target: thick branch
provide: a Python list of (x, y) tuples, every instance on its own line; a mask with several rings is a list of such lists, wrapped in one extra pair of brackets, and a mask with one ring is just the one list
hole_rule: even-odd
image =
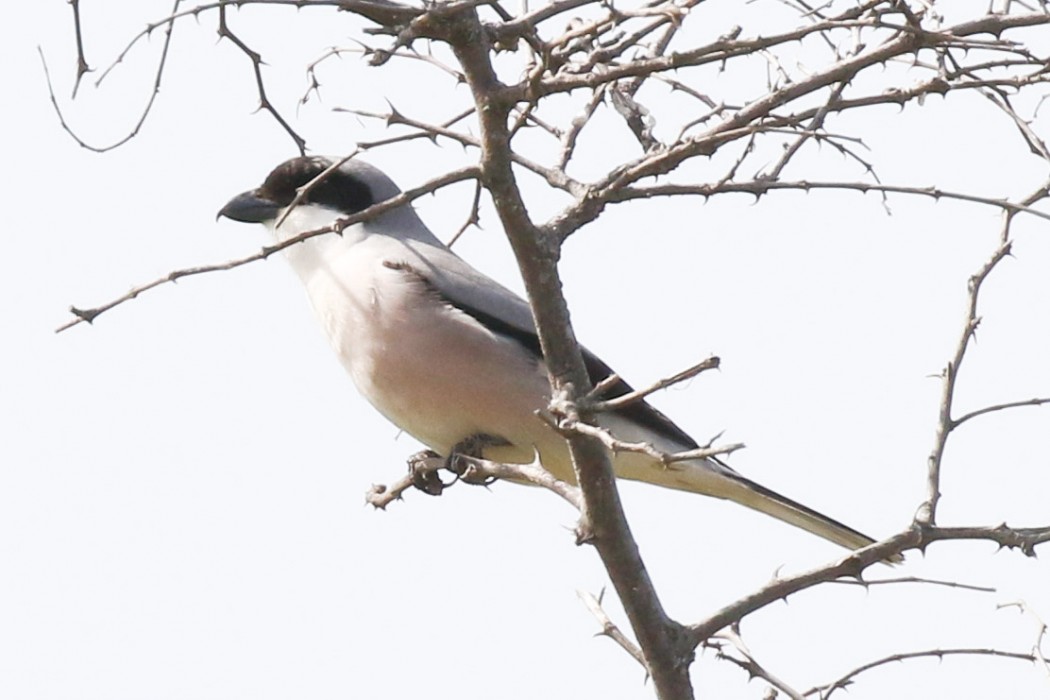
[[(553, 408), (567, 418), (577, 418), (575, 401), (589, 390), (589, 381), (572, 328), (556, 268), (560, 250), (539, 232), (528, 215), (513, 173), (508, 122), (513, 102), (502, 98), (506, 91), (496, 77), (490, 61), (490, 47), (474, 12), (459, 15), (447, 37), (462, 65), (478, 108), (481, 132), (483, 181), (492, 195), (499, 216), (517, 258), (528, 293), (557, 403)], [(641, 646), (659, 697), (664, 700), (693, 698), (687, 667), (692, 659), (680, 629), (664, 612), (637, 548), (623, 512), (608, 455), (598, 440), (578, 435), (567, 440), (583, 496), (582, 527), (587, 528), (621, 600)]]
[(699, 645), (723, 628), (738, 621), (747, 615), (771, 603), (785, 598), (789, 595), (821, 583), (844, 577), (858, 578), (865, 568), (917, 545), (922, 540), (918, 529), (910, 529), (883, 541), (854, 552), (832, 564), (773, 581), (762, 588), (724, 607), (706, 619), (688, 627), (692, 644)]
[(692, 643), (699, 645), (723, 628), (768, 605), (805, 589), (841, 578), (859, 578), (866, 568), (910, 549), (924, 550), (930, 543), (947, 540), (991, 541), (1005, 548), (1016, 548), (1027, 556), (1036, 556), (1036, 546), (1050, 542), (1050, 526), (1023, 528), (1008, 527), (1004, 524), (992, 527), (930, 527), (918, 524), (882, 541), (856, 551), (831, 564), (771, 582), (764, 587), (724, 607), (707, 618), (688, 627)]

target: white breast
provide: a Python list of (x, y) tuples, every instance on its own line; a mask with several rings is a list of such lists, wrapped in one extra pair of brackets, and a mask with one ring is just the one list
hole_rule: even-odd
[[(393, 423), (443, 455), (462, 439), (479, 434), (501, 437), (515, 444), (517, 450), (500, 450), (501, 459), (531, 460), (534, 446), (557, 437), (533, 413), (546, 406), (549, 389), (544, 367), (515, 340), (495, 335), (471, 317), (446, 303), (419, 277), (403, 269), (392, 269), (388, 263), (406, 263), (425, 270), (425, 262), (399, 240), (348, 229), (341, 238), (330, 234), (288, 251), (290, 260), (306, 286), (311, 303), (331, 343), (362, 394)], [(310, 222), (288, 222), (300, 230)]]

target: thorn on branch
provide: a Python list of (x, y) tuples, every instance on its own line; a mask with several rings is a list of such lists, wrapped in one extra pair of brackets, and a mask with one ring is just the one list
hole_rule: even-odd
[(71, 96), (71, 99), (75, 100), (83, 78), (87, 73), (92, 71), (87, 62), (85, 55), (82, 35), (79, 0), (67, 0), (72, 9), (73, 15), (75, 35), (75, 40), (77, 52), (77, 61), (75, 81)]
[(81, 309), (71, 305), (68, 310), (75, 316), (85, 322), (90, 323), (99, 315), (100, 311), (97, 309)]

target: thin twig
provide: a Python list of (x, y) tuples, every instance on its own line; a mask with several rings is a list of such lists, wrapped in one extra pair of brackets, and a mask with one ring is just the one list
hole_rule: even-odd
[(619, 440), (608, 429), (571, 419), (563, 419), (551, 425), (565, 436), (576, 434), (598, 439), (605, 448), (613, 454), (627, 452), (645, 455), (671, 469), (675, 469), (674, 463), (688, 461), (709, 459), (715, 457), (728, 455), (745, 447), (744, 443), (733, 443), (716, 447), (702, 447), (679, 452), (671, 453), (659, 449), (649, 442), (630, 442)]
[(1043, 642), (1047, 637), (1050, 632), (1050, 628), (1040, 615), (1035, 612), (1029, 604), (1022, 600), (1016, 601), (999, 605), (997, 609), (1004, 609), (1015, 607), (1024, 615), (1031, 617), (1036, 622), (1036, 637), (1032, 645), (1032, 652), (1041, 666), (1050, 678), (1050, 660), (1043, 651)]
[[(128, 142), (138, 134), (143, 126), (159, 94), (173, 33), (173, 25), (169, 24), (165, 31), (165, 38), (156, 70), (151, 93), (136, 123), (126, 135), (111, 144), (104, 146), (96, 146), (89, 143), (79, 136), (66, 120), (56, 98), (47, 64), (42, 49), (37, 47), (42, 63), (50, 99), (54, 110), (64, 131), (71, 136), (78, 145), (88, 150), (98, 153), (103, 153), (117, 148)], [(181, 0), (175, 0), (174, 5), (175, 10), (180, 5)]]
[(980, 322), (977, 312), (979, 293), (982, 284), (999, 262), (1009, 254), (1012, 245), (1008, 240), (1001, 243), (993, 254), (969, 280), (966, 313), (962, 330), (952, 357), (942, 372), (942, 388), (934, 446), (928, 458), (927, 496), (916, 516), (917, 522), (927, 525), (936, 523), (936, 512), (940, 497), (940, 475), (944, 452), (949, 436), (954, 427), (951, 415), (958, 374), (967, 350)]
[(359, 154), (361, 149), (356, 149), (347, 155), (335, 160), (320, 173), (305, 184), (297, 189), (295, 195), (292, 200), (282, 213), (275, 223), (274, 228), (279, 228), (291, 213), (302, 203), (312, 190), (327, 179), (331, 174), (339, 169), (347, 162)]
[(292, 139), (301, 155), (306, 155), (306, 143), (304, 138), (298, 134), (278, 111), (269, 98), (266, 91), (261, 69), (263, 61), (260, 54), (248, 47), (246, 43), (230, 30), (226, 18), (226, 5), (219, 5), (219, 13), (218, 34), (220, 38), (226, 38), (251, 60), (253, 68), (259, 101), (259, 109), (268, 111), (274, 119)]
[(983, 593), (993, 593), (998, 592), (996, 588), (963, 583), (955, 581), (933, 579), (911, 576), (869, 580), (865, 578), (851, 579), (836, 579), (828, 583), (856, 586), (867, 588), (883, 585), (910, 584), (921, 584), (932, 585)]
[(254, 262), (266, 259), (276, 253), (310, 238), (340, 231), (351, 225), (371, 219), (387, 211), (409, 203), (415, 199), (445, 186), (468, 179), (477, 179), (479, 173), (475, 167), (465, 167), (435, 178), (421, 186), (404, 192), (394, 197), (371, 206), (360, 212), (339, 220), (329, 226), (301, 233), (293, 237), (269, 246), (265, 246), (256, 253), (221, 263), (178, 269), (152, 281), (132, 288), (129, 292), (100, 306), (89, 308), (70, 307), (70, 312), (76, 317), (57, 328), (55, 333), (64, 331), (83, 322), (91, 323), (100, 315), (135, 298), (152, 289), (186, 277), (233, 269)]
[(982, 415), (1018, 407), (1037, 406), (1050, 404), (1050, 398), (1032, 398), (1034, 399), (1010, 402), (989, 406), (973, 411), (953, 420), (953, 426), (957, 427), (969, 420)]
[(361, 11), (366, 17), (371, 13), (379, 22), (381, 14), (387, 21), (395, 24), (420, 14), (422, 11), (404, 5), (366, 0), (300, 0), (218, 0), (213, 2), (201, 3), (189, 9), (181, 11), (176, 10), (161, 19), (148, 23), (146, 27), (132, 37), (117, 56), (101, 74), (96, 83), (97, 87), (117, 66), (122, 63), (137, 44), (151, 35), (157, 28), (166, 27), (169, 32), (174, 24), (180, 20), (189, 17), (199, 18), (202, 13), (236, 4), (237, 6), (254, 5), (287, 6), (299, 8), (336, 8)]
[[(611, 399), (597, 400), (587, 403), (586, 407), (588, 411), (605, 412), (620, 410), (643, 400), (647, 396), (682, 382), (693, 378), (705, 371), (720, 368), (720, 358), (716, 356), (710, 356), (704, 360), (667, 378), (659, 380), (648, 386)], [(589, 397), (599, 397), (610, 385), (619, 381), (619, 377), (612, 375), (593, 388)]]
[(643, 654), (637, 645), (627, 637), (611, 619), (602, 607), (602, 599), (604, 595), (604, 591), (597, 597), (588, 592), (577, 590), (577, 595), (591, 613), (598, 621), (602, 628), (598, 635), (610, 638), (622, 648), (645, 669), (648, 676), (648, 669)]
[(449, 240), (446, 244), (449, 248), (453, 247), (458, 240), (469, 227), (473, 226), (478, 227), (480, 220), (479, 215), (481, 195), (483, 188), (481, 181), (476, 181), (475, 188), (470, 211), (464, 222)]
[(941, 660), (947, 657), (958, 656), (984, 656), (1032, 661), (1037, 661), (1033, 654), (988, 648), (948, 648), (891, 654), (876, 660), (857, 667), (844, 674), (832, 682), (806, 690), (804, 696), (816, 695), (822, 700), (829, 698), (835, 691), (846, 688), (860, 674), (885, 665), (922, 658), (932, 658)]
[[(1014, 406), (1008, 403), (968, 413), (959, 420), (952, 419), (953, 404), (959, 371), (967, 351), (980, 323), (977, 311), (980, 291), (984, 282), (996, 267), (1011, 251), (1010, 231), (1013, 218), (1020, 209), (1004, 207), (1003, 219), (998, 248), (968, 281), (968, 292), (963, 326), (952, 357), (942, 372), (942, 386), (934, 444), (927, 461), (927, 479), (926, 500), (920, 505), (915, 517), (915, 523), (923, 527), (932, 526), (936, 521), (937, 508), (941, 495), (940, 491), (941, 471), (944, 453), (950, 433), (963, 422), (979, 415)], [(1026, 208), (1050, 195), (1050, 179), (1022, 200), (1020, 205)], [(1034, 556), (1034, 544), (1017, 544), (1028, 554)], [(1015, 405), (1037, 405), (1045, 401), (1036, 399), (1029, 402), (1020, 402)]]
[(777, 180), (784, 169), (796, 153), (800, 150), (804, 143), (816, 134), (822, 127), (831, 107), (839, 100), (846, 87), (846, 82), (842, 82), (832, 87), (829, 97), (825, 103), (812, 118), (806, 128), (792, 144), (786, 148), (778, 161), (766, 172), (761, 174), (760, 179)]
[[(803, 695), (759, 663), (742, 639), (735, 625), (719, 633), (715, 638), (727, 641), (739, 655), (744, 658), (739, 659), (726, 653), (725, 649), (720, 647), (718, 651), (720, 658), (733, 663), (743, 669), (753, 678), (757, 677), (762, 679), (794, 700), (805, 700)], [(706, 643), (710, 644), (711, 640)]]

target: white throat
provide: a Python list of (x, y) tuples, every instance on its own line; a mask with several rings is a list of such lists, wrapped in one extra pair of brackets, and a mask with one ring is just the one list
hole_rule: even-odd
[[(289, 262), (303, 281), (307, 282), (321, 266), (368, 235), (361, 224), (355, 224), (338, 233), (330, 232), (322, 233), (290, 246), (283, 251)], [(306, 232), (313, 231), (327, 227), (345, 215), (336, 210), (314, 204), (304, 204), (294, 208), (284, 219), (279, 227), (274, 227), (276, 222), (282, 219), (284, 209), (275, 221), (265, 224), (277, 242), (284, 242)]]

